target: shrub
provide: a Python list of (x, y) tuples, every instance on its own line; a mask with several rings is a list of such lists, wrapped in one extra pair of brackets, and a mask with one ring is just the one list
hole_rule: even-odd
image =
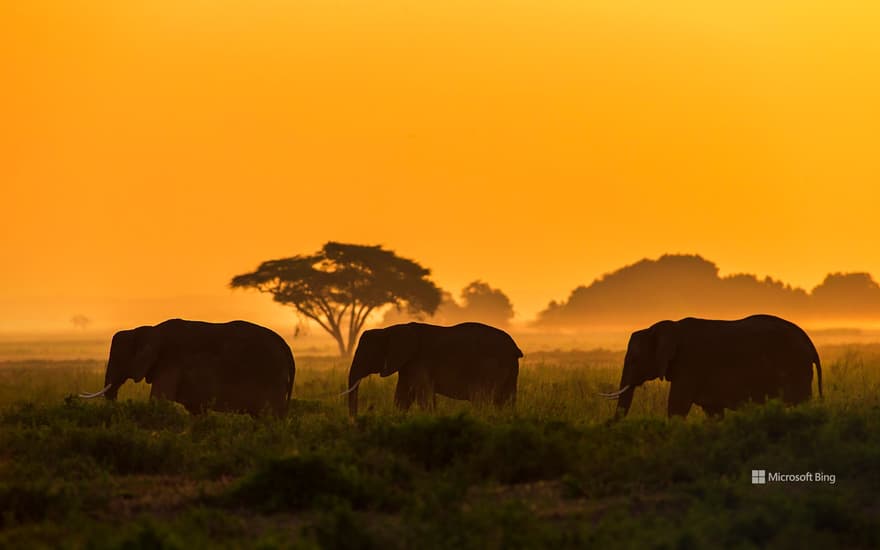
[(311, 455), (307, 456), (293, 456), (272, 460), (251, 474), (247, 476), (227, 494), (226, 503), (233, 505), (243, 505), (264, 511), (295, 510), (310, 507), (318, 501), (336, 499), (349, 502), (355, 505), (362, 505), (370, 499), (365, 489), (358, 481), (353, 472), (345, 470), (342, 465), (320, 456)]

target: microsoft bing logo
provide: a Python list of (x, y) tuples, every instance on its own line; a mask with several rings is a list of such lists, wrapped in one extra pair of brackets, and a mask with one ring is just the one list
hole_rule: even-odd
[(836, 475), (822, 472), (808, 472), (792, 474), (788, 473), (772, 472), (768, 472), (765, 470), (751, 470), (751, 483), (754, 485), (761, 485), (771, 483), (813, 482), (826, 483), (833, 485), (836, 484)]

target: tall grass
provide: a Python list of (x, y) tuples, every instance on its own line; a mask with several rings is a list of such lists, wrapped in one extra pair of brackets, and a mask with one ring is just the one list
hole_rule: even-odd
[[(580, 422), (605, 420), (613, 415), (615, 403), (597, 398), (597, 393), (617, 389), (624, 353), (598, 350), (593, 352), (543, 352), (522, 359), (516, 411), (504, 411), (500, 414), (525, 414), (540, 418)], [(0, 407), (18, 402), (51, 403), (81, 392), (91, 392), (103, 387), (104, 365), (102, 361), (85, 360), (48, 362), (32, 360), (0, 363)], [(880, 352), (873, 347), (839, 346), (828, 350), (824, 371), (825, 404), (837, 407), (859, 406), (877, 402), (880, 385)], [(348, 364), (336, 357), (298, 357), (294, 399), (320, 402), (328, 407), (344, 407), (344, 399), (337, 396), (346, 389)], [(396, 414), (393, 404), (393, 394), (396, 377), (382, 378), (373, 375), (360, 385), (361, 408), (368, 414)], [(637, 417), (665, 415), (669, 385), (656, 380), (637, 389), (630, 415)], [(482, 411), (469, 403), (438, 397), (438, 414), (453, 414), (466, 411), (476, 414), (499, 414), (492, 407)], [(149, 385), (129, 382), (119, 392), (119, 400), (148, 399)], [(698, 419), (702, 412), (696, 407), (691, 415)], [(818, 393), (814, 378), (814, 396)]]
[[(394, 378), (369, 377), (361, 386), (362, 416), (350, 421), (344, 399), (336, 396), (347, 384), (347, 363), (328, 357), (299, 357), (293, 403), (285, 419), (218, 413), (191, 416), (177, 404), (148, 400), (149, 386), (126, 383), (116, 403), (79, 400), (74, 394), (103, 387), (103, 361), (7, 362), (0, 365), (0, 547), (175, 547), (508, 548), (607, 546), (640, 548), (795, 547), (876, 547), (880, 541), (880, 356), (873, 347), (836, 347), (822, 350), (826, 398), (788, 409), (777, 402), (729, 413), (721, 420), (707, 419), (697, 408), (686, 420), (665, 418), (667, 385), (656, 381), (637, 390), (629, 419), (611, 423), (615, 404), (595, 396), (618, 386), (622, 352), (538, 352), (523, 359), (516, 409), (502, 409), (439, 398), (437, 411), (401, 413), (393, 408)], [(750, 471), (757, 468), (785, 472), (823, 472), (837, 475), (837, 483), (751, 486)]]

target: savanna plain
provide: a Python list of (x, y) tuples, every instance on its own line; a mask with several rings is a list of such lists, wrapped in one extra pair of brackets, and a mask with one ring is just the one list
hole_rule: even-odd
[[(596, 392), (616, 390), (623, 360), (623, 351), (528, 351), (522, 362), (516, 408), (496, 410), (438, 397), (437, 410), (400, 413), (393, 408), (394, 378), (368, 378), (361, 387), (361, 414), (352, 421), (340, 392), (345, 388), (348, 362), (335, 357), (298, 355), (294, 397), (286, 418), (262, 417), (210, 412), (194, 417), (174, 403), (149, 400), (147, 384), (123, 385), (118, 402), (84, 401), (74, 395), (102, 387), (105, 360), (8, 358), (0, 363), (0, 548), (181, 548), (524, 548), (551, 547), (658, 548), (880, 548), (880, 344), (822, 345), (824, 399), (812, 401), (792, 408), (777, 402), (749, 406), (714, 420), (695, 408), (686, 419), (666, 419), (667, 384), (654, 382), (637, 389), (629, 417), (613, 423), (614, 402), (600, 399)], [(809, 472), (835, 475), (835, 482), (751, 484), (753, 469), (796, 474)], [(52, 356), (51, 344), (30, 343), (37, 353)]]

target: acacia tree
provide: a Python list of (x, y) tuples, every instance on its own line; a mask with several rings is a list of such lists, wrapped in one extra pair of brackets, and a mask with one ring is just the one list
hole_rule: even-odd
[(430, 315), (438, 308), (442, 291), (428, 278), (430, 271), (412, 260), (402, 258), (380, 246), (369, 246), (328, 242), (317, 253), (263, 262), (256, 271), (233, 277), (231, 288), (253, 288), (270, 294), (276, 302), (294, 307), (299, 314), (317, 323), (335, 339), (342, 357), (350, 356), (367, 319), (373, 311), (386, 305), (391, 305), (414, 314), (424, 312)]

